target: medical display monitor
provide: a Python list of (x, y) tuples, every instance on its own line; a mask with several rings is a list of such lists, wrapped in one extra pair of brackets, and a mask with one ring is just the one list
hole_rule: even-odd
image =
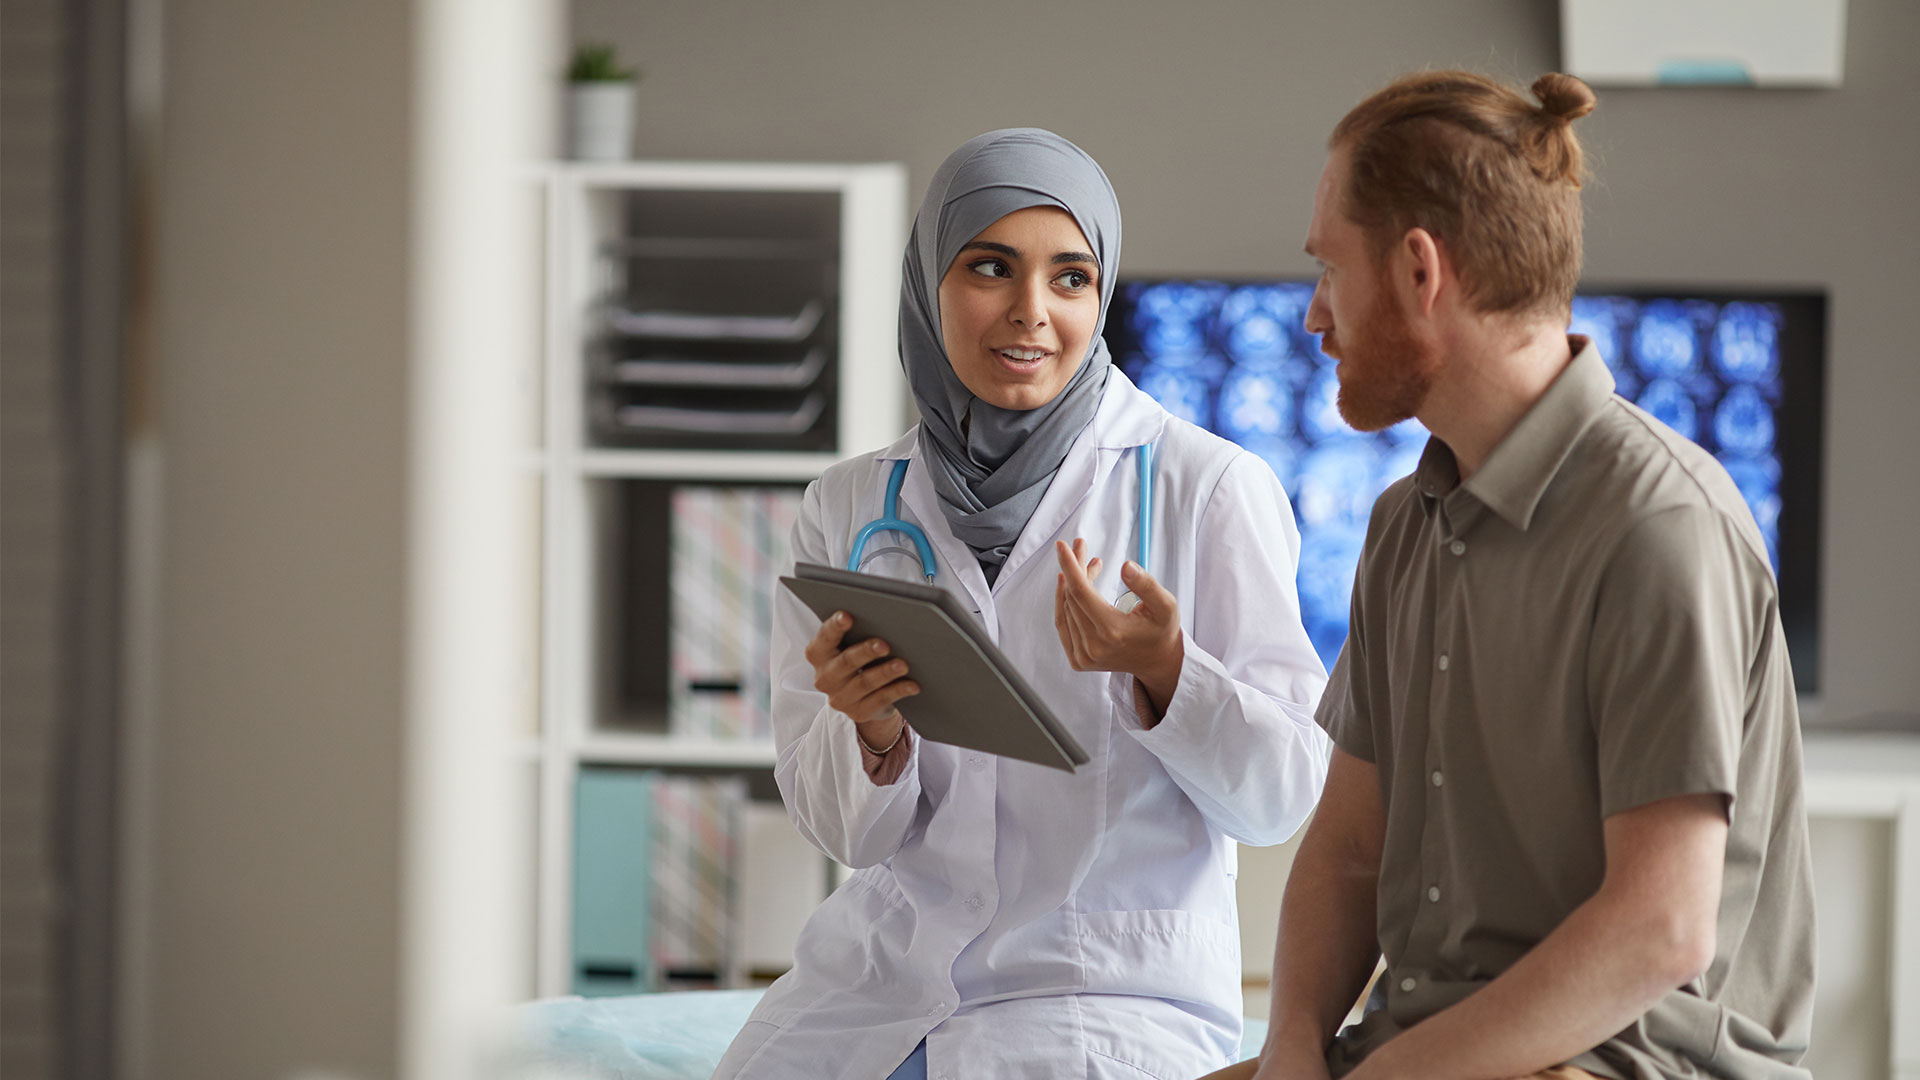
[[(1302, 537), (1298, 584), (1306, 629), (1330, 669), (1345, 639), (1355, 569), (1373, 502), (1391, 481), (1413, 472), (1429, 434), (1412, 419), (1380, 433), (1357, 433), (1337, 413), (1335, 364), (1302, 325), (1314, 285), (1296, 281), (1131, 280), (1120, 283), (1105, 333), (1116, 361), (1132, 380), (1174, 413), (1245, 447), (1269, 463), (1289, 494)], [(1818, 294), (1622, 289), (1584, 292), (1573, 301), (1571, 332), (1591, 336), (1615, 375), (1617, 392), (1715, 455), (1741, 490), (1765, 540), (1780, 587), (1781, 609), (1800, 693), (1816, 691), (1825, 298)]]

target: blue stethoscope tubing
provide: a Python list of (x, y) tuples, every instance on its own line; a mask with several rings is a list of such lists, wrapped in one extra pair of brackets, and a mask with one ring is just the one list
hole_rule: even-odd
[(927, 583), (931, 584), (935, 580), (936, 566), (931, 544), (923, 530), (919, 526), (901, 519), (898, 514), (898, 498), (909, 464), (907, 458), (895, 461), (887, 484), (882, 517), (866, 524), (857, 535), (845, 568), (857, 572), (867, 543), (875, 533), (885, 530), (893, 530), (904, 534), (914, 544)]
[[(918, 526), (899, 517), (898, 498), (910, 461), (901, 459), (894, 462), (886, 487), (882, 516), (862, 527), (855, 539), (845, 567), (850, 571), (858, 571), (866, 547), (873, 534), (891, 529), (905, 535), (914, 545), (926, 582), (934, 583), (937, 568), (931, 544), (925, 532)], [(1138, 480), (1137, 564), (1144, 569), (1150, 565), (1152, 531), (1154, 447), (1152, 443), (1142, 443), (1135, 449)], [(1119, 601), (1123, 610), (1131, 610), (1130, 591)]]

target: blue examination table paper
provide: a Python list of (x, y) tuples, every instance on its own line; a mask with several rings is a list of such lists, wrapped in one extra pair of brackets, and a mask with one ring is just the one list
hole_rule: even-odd
[[(541, 1000), (517, 1006), (514, 1011), (522, 1029), (521, 1049), (514, 1055), (517, 1075), (570, 1080), (641, 1077), (665, 1080), (708, 1080), (733, 1037), (740, 1031), (764, 991), (753, 989), (674, 992), (598, 998), (569, 997)], [(1266, 1035), (1266, 1022), (1248, 1019), (1242, 1036), (1241, 1056), (1248, 1059), (1257, 1053)]]

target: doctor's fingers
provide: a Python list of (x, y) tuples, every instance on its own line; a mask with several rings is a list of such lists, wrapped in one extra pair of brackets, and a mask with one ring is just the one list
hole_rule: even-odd
[(1083, 539), (1076, 539), (1071, 547), (1063, 540), (1055, 540), (1056, 552), (1062, 574), (1066, 574), (1069, 580), (1078, 579), (1085, 579), (1089, 571), (1085, 559), (1085, 545)]
[[(1100, 622), (1102, 616), (1089, 610), (1072, 592), (1070, 586), (1063, 582), (1057, 601), (1061, 612), (1062, 640), (1067, 650), (1072, 668), (1084, 671), (1111, 670), (1106, 663), (1108, 649), (1103, 643), (1111, 631)], [(1109, 606), (1106, 615), (1118, 615)]]
[(808, 642), (804, 650), (804, 657), (817, 669), (835, 657), (841, 651), (839, 646), (851, 624), (851, 618), (844, 612), (836, 612), (823, 621), (818, 631)]
[(907, 664), (903, 661), (896, 659), (872, 665), (843, 682), (828, 694), (830, 704), (836, 709), (849, 715), (855, 715), (866, 699), (904, 679), (907, 674)]
[(1071, 667), (1075, 670), (1082, 670), (1083, 652), (1079, 643), (1078, 635), (1072, 624), (1071, 606), (1067, 599), (1064, 575), (1057, 575), (1055, 602), (1055, 620), (1056, 631)]
[(826, 660), (814, 660), (816, 676), (814, 686), (821, 692), (831, 694), (889, 651), (887, 644), (879, 639), (869, 639), (849, 646), (842, 650), (834, 650)]
[(1083, 581), (1076, 584), (1069, 575), (1065, 583), (1065, 598), (1069, 612), (1089, 642), (1095, 639), (1115, 638), (1123, 633), (1129, 617), (1118, 610), (1108, 598), (1100, 594), (1089, 582)]
[(1124, 642), (1111, 628), (1077, 610), (1069, 612), (1068, 623), (1074, 638), (1075, 666), (1077, 670), (1116, 671), (1116, 664), (1128, 653)]
[(920, 687), (915, 681), (901, 678), (887, 684), (862, 697), (845, 708), (834, 706), (859, 724), (885, 719), (894, 711), (897, 701), (920, 693)]
[(1129, 560), (1122, 565), (1122, 582), (1141, 599), (1154, 615), (1164, 617), (1171, 615), (1177, 617), (1177, 601), (1173, 594), (1154, 577), (1136, 562)]
[(1102, 565), (1102, 560), (1096, 556), (1082, 567), (1076, 561), (1072, 566), (1063, 565), (1062, 571), (1068, 592), (1080, 601), (1083, 607), (1091, 611), (1111, 612), (1113, 608), (1111, 601), (1102, 596), (1094, 581)]

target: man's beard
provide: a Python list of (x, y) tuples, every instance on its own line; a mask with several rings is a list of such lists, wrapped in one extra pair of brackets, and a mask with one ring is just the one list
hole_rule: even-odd
[(1378, 283), (1373, 305), (1340, 343), (1342, 368), (1336, 404), (1343, 419), (1354, 429), (1365, 432), (1380, 431), (1413, 417), (1425, 402), (1441, 364), (1438, 350), (1432, 343), (1417, 341), (1406, 317), (1395, 302), (1384, 279)]

